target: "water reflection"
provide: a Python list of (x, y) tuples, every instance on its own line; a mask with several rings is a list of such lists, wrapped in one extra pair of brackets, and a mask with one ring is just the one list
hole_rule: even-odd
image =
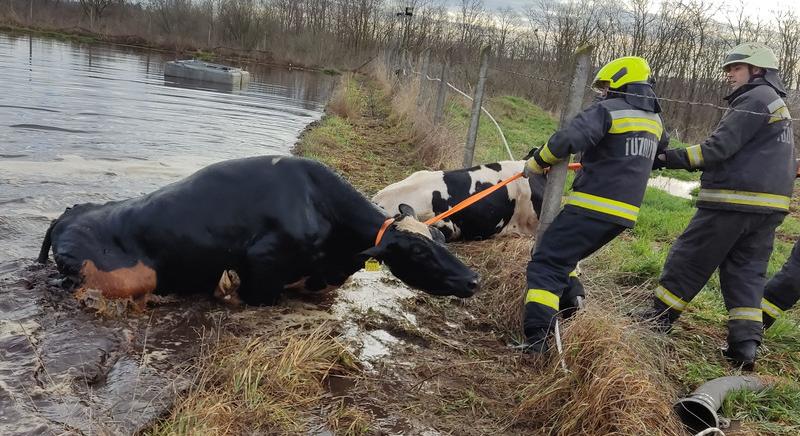
[(321, 74), (263, 67), (259, 65), (228, 63), (251, 71), (251, 82), (245, 89), (221, 89), (213, 84), (200, 84), (163, 78), (164, 62), (175, 59), (174, 55), (112, 46), (79, 44), (27, 36), (0, 34), (0, 65), (5, 77), (0, 84), (0, 264), (19, 258), (33, 258), (49, 220), (74, 203), (99, 202), (130, 197), (154, 190), (211, 163), (226, 159), (265, 154), (287, 154), (304, 127), (320, 117), (333, 85), (332, 78)]

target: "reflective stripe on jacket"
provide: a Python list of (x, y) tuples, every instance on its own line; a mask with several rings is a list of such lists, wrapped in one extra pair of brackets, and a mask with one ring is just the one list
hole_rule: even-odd
[(582, 152), (582, 168), (576, 175), (573, 185), (573, 193), (569, 196), (565, 207), (583, 214), (629, 227), (633, 227), (638, 217), (639, 210), (656, 154), (666, 148), (669, 139), (663, 128), (662, 120), (657, 113), (639, 109), (631, 105), (622, 98), (609, 98), (595, 103), (581, 112), (563, 128), (551, 136), (546, 145), (532, 155), (543, 168), (552, 165), (574, 153)]
[(739, 88), (726, 98), (730, 104), (729, 110), (725, 113), (714, 132), (702, 143), (682, 149), (667, 150), (667, 168), (702, 169), (701, 184), (697, 206), (703, 208), (735, 210), (746, 212), (770, 213), (776, 211), (787, 213), (796, 173), (793, 132), (787, 105), (774, 88), (761, 78), (757, 78)]

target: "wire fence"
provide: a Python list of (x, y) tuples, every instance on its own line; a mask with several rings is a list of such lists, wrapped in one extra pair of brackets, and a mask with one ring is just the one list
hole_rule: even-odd
[[(727, 106), (723, 106), (708, 102), (700, 102), (660, 97), (656, 97), (626, 92), (617, 91), (613, 91), (615, 94), (635, 96), (645, 98), (654, 98), (660, 102), (666, 102), (693, 106), (708, 107), (728, 112), (737, 112), (770, 117), (777, 116), (776, 114), (739, 109)], [(493, 67), (492, 69), (496, 71), (545, 82), (566, 86), (570, 84), (554, 79), (541, 77)], [(783, 119), (793, 121), (800, 121), (800, 119), (782, 116), (779, 116)], [(586, 85), (587, 89), (595, 91), (591, 86)]]
[[(659, 103), (684, 106), (708, 108), (726, 113), (735, 112), (793, 121), (800, 121), (800, 118), (792, 118), (789, 113), (780, 111), (773, 113), (748, 110), (706, 102), (675, 98), (659, 97), (628, 92), (614, 91), (616, 94), (656, 99)], [(414, 68), (410, 55), (406, 53), (400, 55), (388, 53), (384, 58), (388, 70), (400, 76), (417, 76), (428, 82), (441, 82), (442, 78), (426, 74)], [(524, 78), (567, 89), (571, 86), (570, 82), (549, 77), (533, 75), (495, 66), (488, 66), (493, 72)], [(516, 160), (506, 136), (500, 124), (484, 105), (480, 105), (480, 112), (486, 116), (496, 129), (505, 152), (511, 160)], [(472, 96), (455, 86), (451, 81), (445, 80), (446, 87), (470, 102), (474, 101)], [(783, 99), (786, 103), (800, 102), (800, 95), (795, 92)], [(463, 65), (463, 71), (468, 71), (476, 66)], [(598, 92), (588, 84), (583, 84), (584, 88), (596, 92)], [(442, 114), (433, 114), (433, 120), (440, 120)], [(444, 78), (445, 62), (442, 60)], [(441, 106), (436, 111), (442, 111)], [(472, 82), (466, 81), (468, 86)]]

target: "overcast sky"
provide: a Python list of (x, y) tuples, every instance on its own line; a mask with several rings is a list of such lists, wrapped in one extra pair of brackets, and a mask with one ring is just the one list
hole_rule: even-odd
[[(781, 0), (777, 1), (759, 0), (742, 0), (750, 16), (768, 19), (772, 16), (771, 12), (777, 7), (781, 9), (790, 9), (800, 15), (800, 3), (795, 0)], [(487, 10), (493, 10), (506, 7), (511, 7), (519, 11), (531, 5), (535, 4), (538, 0), (483, 0), (485, 6)], [(714, 0), (715, 3), (721, 5), (723, 10), (737, 10), (741, 0), (723, 1), (725, 0)], [(460, 0), (448, 0), (452, 6), (460, 4)], [(725, 12), (721, 12), (719, 20), (724, 21), (725, 17)], [(654, 5), (658, 4), (659, 0), (653, 0)]]

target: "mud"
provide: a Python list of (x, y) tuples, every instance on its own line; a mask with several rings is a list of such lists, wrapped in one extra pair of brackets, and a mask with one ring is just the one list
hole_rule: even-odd
[(130, 434), (149, 425), (168, 410), (176, 396), (190, 381), (189, 364), (199, 352), (203, 342), (227, 314), (214, 302), (195, 299), (191, 302), (175, 299), (139, 313), (128, 313), (120, 317), (104, 317), (85, 307), (59, 286), (56, 271), (50, 266), (25, 265), (17, 272), (4, 275), (0, 281), (0, 311), (5, 317), (0, 323), (0, 435), (54, 434)]
[[(222, 333), (241, 335), (263, 335), (330, 322), (341, 334), (341, 338), (361, 363), (366, 377), (374, 377), (395, 363), (392, 358), (395, 353), (412, 354), (418, 346), (380, 326), (395, 323), (416, 327), (416, 317), (405, 309), (418, 295), (385, 271), (359, 271), (340, 289), (327, 294), (288, 293), (278, 306), (232, 308), (212, 297), (184, 299), (173, 297), (162, 298), (137, 312), (134, 305), (118, 305), (102, 314), (97, 311), (101, 306), (80, 301), (60, 286), (58, 275), (53, 266), (18, 262), (0, 277), (0, 312), (6, 316), (0, 323), (0, 435), (62, 434), (132, 434), (147, 428), (169, 411), (178, 395), (192, 384), (194, 359)], [(366, 408), (375, 419), (374, 426), (390, 434), (437, 434), (424, 425), (391, 415), (367, 398), (351, 398), (361, 409)], [(328, 381), (332, 398), (349, 398), (353, 380), (333, 377)], [(325, 425), (319, 425), (313, 434), (330, 434)], [(390, 392), (397, 381), (388, 381), (384, 388)]]

